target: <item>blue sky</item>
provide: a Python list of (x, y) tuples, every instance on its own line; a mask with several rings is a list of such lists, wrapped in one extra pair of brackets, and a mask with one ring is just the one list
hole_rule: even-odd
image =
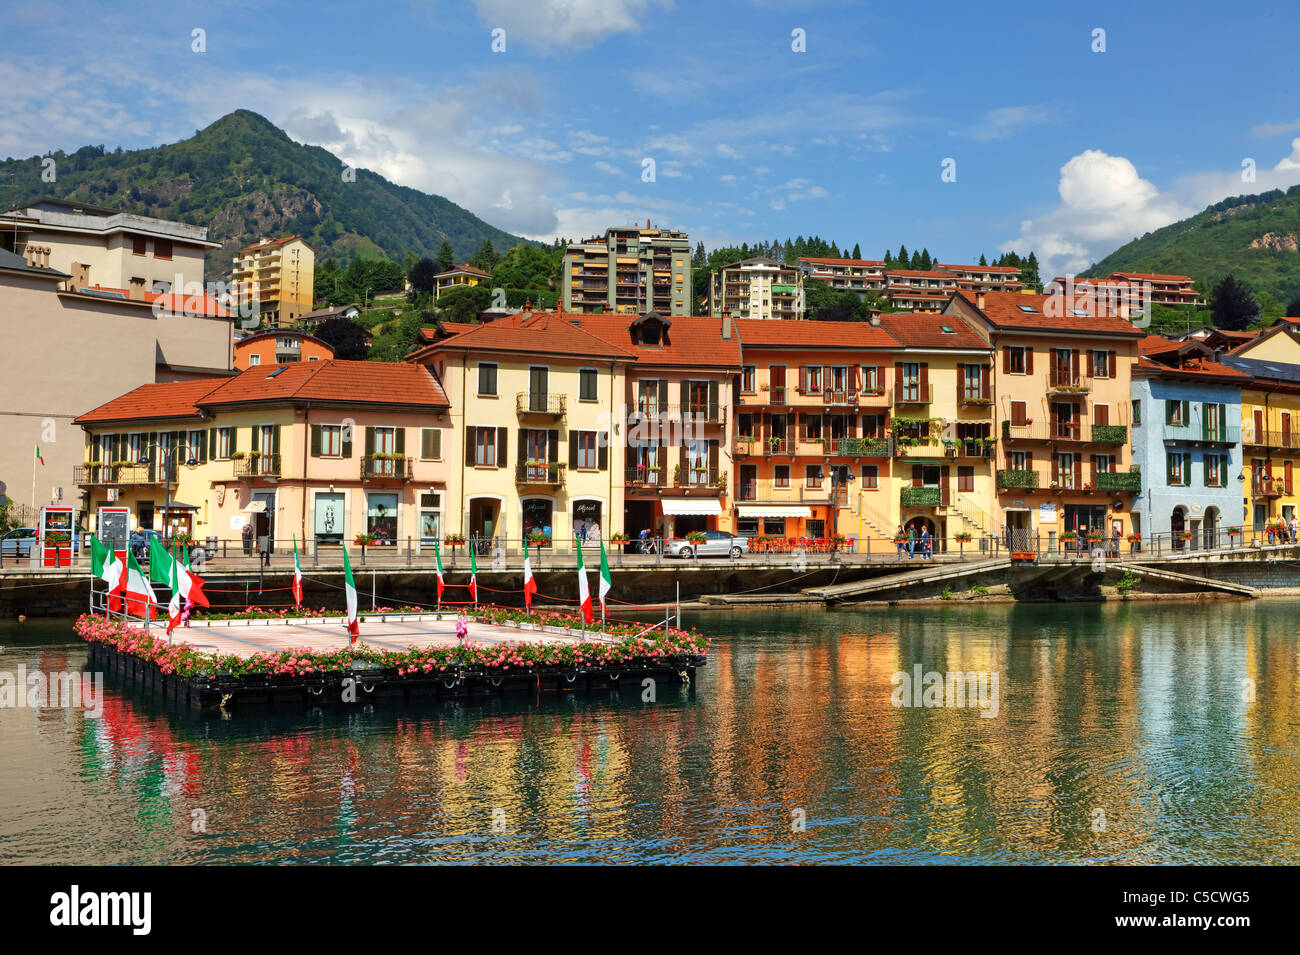
[[(1293, 69), (1299, 13), (1294, 4), (1107, 4), (667, 2), (656, 0), (399, 0), (381, 7), (336, 3), (51, 3), (8, 5), (0, 44), (0, 156), (26, 156), (93, 143), (131, 148), (178, 140), (236, 108), (257, 110), (295, 137), (406, 185), (447, 196), (496, 225), (534, 238), (581, 237), (636, 220), (685, 230), (708, 246), (816, 234), (876, 259), (902, 242), (959, 263), (1009, 248), (1038, 251), (1046, 275), (1080, 269), (1130, 239), (1231, 195), (1300, 183), (1300, 105)], [(492, 30), (505, 30), (505, 52), (492, 52)], [(193, 53), (193, 30), (205, 30), (206, 52)], [(944, 159), (955, 160), (956, 181), (941, 180)], [(791, 49), (796, 28), (805, 33), (806, 51)], [(1245, 159), (1254, 160), (1255, 181), (1241, 179)], [(1092, 50), (1097, 29), (1105, 31), (1105, 53)], [(655, 181), (642, 179), (645, 159), (654, 159)]]

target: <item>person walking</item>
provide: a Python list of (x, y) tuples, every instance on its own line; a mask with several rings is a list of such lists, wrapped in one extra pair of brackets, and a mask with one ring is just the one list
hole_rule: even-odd
[(905, 547), (905, 539), (906, 535), (903, 526), (899, 525), (895, 534), (895, 538), (897, 554), (900, 558), (903, 555)]
[(915, 554), (916, 538), (915, 528), (909, 526), (907, 530), (907, 535), (908, 539), (907, 546), (907, 550), (909, 559), (913, 558)]
[(1293, 513), (1290, 519), (1289, 524), (1290, 542), (1294, 544), (1298, 542), (1297, 537), (1297, 531), (1300, 530), (1300, 522), (1298, 522), (1295, 514)]
[(933, 541), (928, 526), (922, 529), (921, 537), (922, 553), (923, 559), (929, 560), (932, 556), (932, 547)]
[(242, 536), (243, 549), (245, 556), (251, 556), (254, 536), (254, 529), (251, 521), (244, 524), (241, 534)]

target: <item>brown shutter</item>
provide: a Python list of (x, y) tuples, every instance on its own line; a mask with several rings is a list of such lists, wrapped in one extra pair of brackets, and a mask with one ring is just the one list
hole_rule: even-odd
[(1109, 425), (1109, 406), (1104, 405), (1095, 405), (1093, 410), (1094, 422), (1095, 425), (1104, 426)]
[(570, 469), (576, 469), (578, 466), (578, 455), (579, 449), (578, 432), (572, 429), (568, 431), (569, 458), (568, 463)]
[(604, 471), (608, 469), (608, 432), (604, 433), (604, 441), (601, 440), (602, 434), (597, 431), (597, 446), (598, 466), (599, 470)]
[(1086, 368), (1088, 377), (1095, 377), (1094, 351), (1090, 348), (1087, 352), (1087, 361)]
[(666, 481), (667, 453), (667, 445), (660, 445), (657, 450), (656, 459), (657, 464), (660, 468), (660, 472), (663, 476), (661, 480)]
[(466, 448), (465, 453), (464, 466), (469, 467), (474, 466), (476, 459), (476, 433), (478, 429), (475, 427), (468, 427), (466, 430)]
[(1025, 372), (1028, 376), (1033, 374), (1033, 351), (1032, 346), (1025, 346), (1024, 354), (1025, 358)]
[(1117, 353), (1114, 351), (1108, 351), (1108, 374), (1111, 379), (1114, 379), (1117, 375), (1116, 360), (1117, 362)]
[(1055, 454), (1051, 454), (1051, 482), (1054, 484), (1059, 483), (1059, 457)]
[(912, 487), (921, 487), (923, 482), (923, 473), (922, 466), (918, 464), (914, 464), (912, 467)]
[(497, 466), (501, 468), (508, 468), (508, 455), (507, 451), (508, 431), (508, 427), (498, 427), (497, 432), (497, 453), (498, 455)]
[(517, 452), (518, 464), (524, 467), (529, 459), (527, 453), (527, 443), (528, 433), (526, 429), (521, 428), (518, 433)]
[(689, 464), (686, 447), (683, 443), (679, 448), (679, 466), (681, 470), (681, 476), (680, 483), (683, 485), (689, 483), (689, 477), (688, 470)]
[(895, 371), (894, 401), (898, 402), (901, 398), (903, 394), (903, 369), (902, 364), (895, 364)]
[(550, 429), (548, 432), (548, 463), (555, 464), (559, 463), (559, 453), (558, 449), (559, 435), (558, 429)]
[(919, 388), (920, 392), (919, 397), (922, 402), (928, 401), (929, 395), (928, 363), (921, 363), (919, 367)]
[(806, 393), (807, 387), (807, 367), (802, 365), (799, 368), (799, 384), (798, 386), (800, 393)]
[(1288, 460), (1284, 464), (1284, 493), (1288, 496), (1292, 494), (1292, 461)]
[(1080, 357), (1078, 349), (1071, 349), (1071, 371), (1072, 381), (1078, 381), (1080, 369)]
[(688, 413), (689, 405), (689, 382), (684, 380), (679, 383), (679, 413), (684, 415)]
[(719, 420), (719, 383), (715, 381), (709, 381), (708, 386), (709, 420), (714, 421)]
[(665, 379), (658, 380), (658, 410), (660, 415), (667, 414), (668, 392), (669, 382)]
[(718, 440), (708, 440), (708, 466), (710, 470), (710, 478), (715, 479), (719, 464), (719, 445)]
[(1010, 346), (1002, 346), (1003, 358), (1003, 374), (1010, 374), (1011, 370), (1011, 350)]
[(948, 506), (950, 499), (950, 466), (944, 465), (941, 472), (941, 506)]

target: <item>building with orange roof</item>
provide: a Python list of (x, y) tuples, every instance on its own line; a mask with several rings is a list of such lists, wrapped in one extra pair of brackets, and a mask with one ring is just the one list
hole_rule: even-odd
[(689, 236), (684, 232), (655, 228), (648, 221), (643, 225), (607, 229), (603, 236), (595, 236), (582, 243), (571, 244), (565, 252), (561, 273), (561, 306), (566, 312), (591, 314), (608, 312), (633, 315), (654, 311), (671, 316), (688, 315), (693, 311), (691, 256)]
[(272, 329), (254, 333), (238, 339), (234, 346), (234, 367), (241, 371), (258, 366), (306, 361), (317, 361), (335, 358), (334, 348), (326, 342), (304, 331), (293, 329)]
[(884, 285), (884, 262), (879, 260), (841, 259), (822, 257), (800, 257), (795, 262), (806, 277), (823, 282), (837, 291), (852, 291), (864, 296), (870, 291), (881, 291)]
[(1244, 525), (1241, 436), (1241, 388), (1251, 382), (1251, 376), (1217, 361), (1214, 349), (1196, 340), (1177, 341), (1149, 335), (1140, 342), (1141, 355), (1132, 372), (1132, 441), (1134, 465), (1144, 474), (1142, 489), (1132, 502), (1132, 530), (1142, 534), (1144, 550), (1179, 550), (1228, 545), (1227, 528)]
[(943, 313), (964, 319), (987, 340), (995, 351), (993, 385), (995, 434), (999, 445), (995, 517), (1014, 552), (1058, 548), (1063, 533), (1075, 535), (1073, 546), (1083, 546), (1089, 533), (1112, 537), (1114, 531), (1129, 533), (1131, 502), (1142, 486), (1142, 472), (1131, 467), (1128, 430), (1131, 423), (1131, 373), (1144, 332), (1091, 298), (1017, 292), (958, 292), (950, 300)]
[(799, 269), (771, 259), (754, 258), (733, 263), (712, 271), (708, 293), (708, 312), (716, 317), (725, 313), (742, 319), (797, 319), (803, 316), (803, 272)]
[(1130, 317), (1140, 314), (1149, 314), (1149, 305), (1156, 304), (1169, 307), (1204, 308), (1206, 304), (1202, 295), (1193, 288), (1193, 278), (1183, 275), (1113, 271), (1109, 276), (1092, 278), (1069, 276), (1057, 276), (1046, 291), (1060, 290), (1066, 294), (1093, 295), (1105, 298), (1113, 308)]
[(467, 263), (459, 265), (454, 265), (449, 269), (435, 275), (435, 300), (445, 292), (457, 287), (471, 287), (486, 283), (490, 280), (490, 275), (485, 271)]
[(294, 235), (273, 239), (264, 238), (239, 250), (233, 259), (232, 278), (232, 305), (245, 314), (254, 306), (262, 324), (272, 327), (287, 327), (312, 311), (314, 292), (314, 250), (299, 236)]
[(301, 553), (353, 541), (359, 533), (375, 535), (375, 546), (431, 547), (444, 529), (450, 404), (437, 378), (426, 367), (405, 363), (324, 360), (251, 367), (232, 379), (145, 384), (83, 414), (75, 421), (86, 433), (85, 455), (75, 480), (87, 493), (93, 510), (107, 501), (131, 507), (131, 527), (218, 538), (238, 548), (246, 524), (279, 551), (288, 551), (296, 537)]

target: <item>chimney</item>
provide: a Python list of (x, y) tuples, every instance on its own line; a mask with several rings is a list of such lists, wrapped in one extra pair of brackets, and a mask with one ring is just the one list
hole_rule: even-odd
[(83, 263), (73, 262), (70, 268), (71, 278), (65, 283), (68, 291), (77, 291), (90, 286), (89, 276), (90, 266)]
[(26, 263), (29, 268), (36, 268), (37, 264), (36, 260), (37, 256), (37, 247), (28, 244), (24, 247), (23, 256)]
[(731, 312), (724, 312), (721, 317), (722, 318), (721, 331), (721, 336), (722, 340), (727, 341), (732, 340), (733, 316)]
[(877, 311), (870, 314), (869, 322), (872, 327), (880, 327), (880, 315)]
[(985, 307), (985, 294), (983, 290), (979, 290), (976, 295), (976, 308), (982, 311)]
[(143, 301), (145, 297), (144, 293), (145, 291), (144, 279), (140, 278), (131, 278), (128, 293), (128, 298), (134, 301)]

